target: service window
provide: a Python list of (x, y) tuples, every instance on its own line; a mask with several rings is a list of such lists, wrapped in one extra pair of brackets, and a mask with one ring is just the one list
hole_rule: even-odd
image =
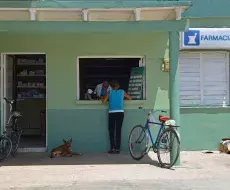
[[(120, 83), (120, 88), (128, 92), (129, 88), (130, 79), (133, 69), (140, 67), (144, 70), (143, 58), (78, 58), (77, 68), (78, 72), (77, 81), (78, 85), (77, 92), (77, 99), (80, 100), (91, 100), (91, 99), (87, 98), (86, 94), (91, 93), (96, 94), (95, 90), (97, 85), (103, 83), (103, 81), (108, 81), (109, 84), (112, 80), (116, 80)], [(143, 79), (141, 93), (142, 95), (140, 100), (145, 99), (145, 74), (143, 74)], [(93, 100), (99, 99), (92, 95), (92, 99)]]

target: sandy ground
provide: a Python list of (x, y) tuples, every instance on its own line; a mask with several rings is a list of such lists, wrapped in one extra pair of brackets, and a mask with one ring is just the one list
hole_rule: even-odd
[(16, 189), (17, 190), (38, 190), (61, 189), (69, 190), (76, 189), (89, 190), (94, 189), (98, 190), (105, 189), (111, 190), (116, 189), (142, 189), (146, 190), (155, 189), (173, 189), (177, 190), (184, 189), (192, 189), (196, 190), (205, 189), (210, 190), (219, 188), (219, 190), (229, 190), (230, 160), (230, 155), (224, 154), (220, 154), (216, 152), (212, 154), (205, 154), (201, 152), (181, 152), (181, 165), (170, 170), (160, 168), (156, 161), (156, 155), (151, 153), (141, 161), (137, 162), (132, 159), (129, 154), (112, 155), (104, 154), (86, 154), (80, 157), (50, 159), (46, 153), (19, 153), (16, 158), (10, 158), (0, 165), (0, 190)]

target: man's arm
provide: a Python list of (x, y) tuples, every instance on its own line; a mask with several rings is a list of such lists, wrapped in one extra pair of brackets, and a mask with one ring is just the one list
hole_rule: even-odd
[(112, 87), (110, 85), (108, 88), (108, 91), (111, 91), (112, 89)]
[(102, 103), (106, 103), (108, 101), (109, 97), (109, 92), (108, 92), (105, 97), (102, 101)]
[(124, 95), (125, 99), (130, 100), (132, 100), (132, 97), (125, 92), (124, 91)]

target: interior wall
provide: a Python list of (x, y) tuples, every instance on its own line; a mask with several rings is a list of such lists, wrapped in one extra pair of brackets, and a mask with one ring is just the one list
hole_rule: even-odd
[[(41, 115), (41, 111), (46, 109), (46, 104), (45, 100), (41, 99), (30, 99), (32, 100), (18, 101), (17, 104), (17, 110), (18, 110), (23, 113), (23, 117), (18, 121), (19, 127), (21, 127), (23, 131), (22, 134), (23, 135), (41, 135), (41, 122), (42, 118)], [(36, 109), (33, 109), (34, 108)]]

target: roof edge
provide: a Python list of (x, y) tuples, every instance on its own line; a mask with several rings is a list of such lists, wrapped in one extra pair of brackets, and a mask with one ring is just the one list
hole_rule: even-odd
[(60, 1), (56, 0), (58, 1), (0, 1), (0, 8), (129, 8), (160, 7), (170, 7), (174, 6), (179, 7), (188, 7), (192, 6), (192, 2), (190, 1), (160, 1), (141, 1), (137, 0), (125, 1), (109, 1), (101, 0), (103, 1), (95, 0), (85, 1), (81, 0), (75, 1)]

